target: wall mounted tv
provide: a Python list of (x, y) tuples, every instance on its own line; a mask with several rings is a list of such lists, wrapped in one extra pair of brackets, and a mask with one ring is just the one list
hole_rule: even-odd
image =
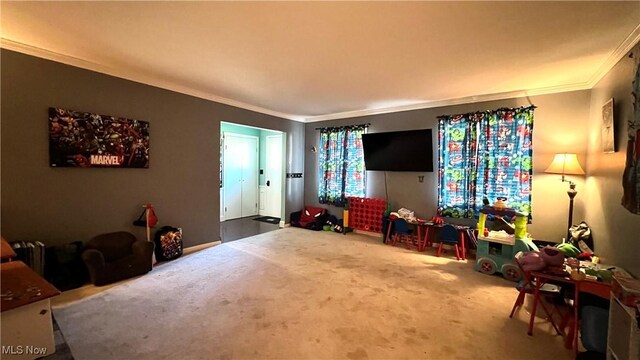
[(364, 154), (365, 166), (366, 170), (391, 171), (424, 172), (433, 172), (433, 166), (432, 129), (363, 134), (362, 138)]

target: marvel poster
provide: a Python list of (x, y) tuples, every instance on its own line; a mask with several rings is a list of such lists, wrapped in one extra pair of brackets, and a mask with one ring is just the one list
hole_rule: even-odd
[(78, 167), (149, 168), (149, 122), (142, 121), (56, 108), (49, 108), (49, 141), (50, 167)]

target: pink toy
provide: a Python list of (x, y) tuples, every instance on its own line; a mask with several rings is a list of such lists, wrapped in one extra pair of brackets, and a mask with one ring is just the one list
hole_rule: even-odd
[(563, 265), (565, 256), (559, 249), (554, 247), (547, 246), (541, 249), (540, 254), (541, 258), (543, 259), (547, 266), (559, 267)]
[(523, 270), (527, 272), (534, 271), (539, 271), (545, 268), (546, 266), (545, 262), (541, 256), (539, 252), (532, 251), (524, 254), (522, 256), (519, 260), (520, 265), (521, 265)]

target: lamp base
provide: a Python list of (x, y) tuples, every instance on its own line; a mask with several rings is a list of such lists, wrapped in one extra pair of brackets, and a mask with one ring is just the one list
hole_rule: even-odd
[(575, 190), (576, 186), (576, 184), (570, 181), (569, 182), (569, 189), (567, 192), (568, 195), (570, 200), (569, 205), (569, 212), (567, 230), (567, 235), (566, 239), (567, 241), (571, 238), (570, 229), (573, 224), (573, 215), (574, 199), (577, 195), (577, 191)]

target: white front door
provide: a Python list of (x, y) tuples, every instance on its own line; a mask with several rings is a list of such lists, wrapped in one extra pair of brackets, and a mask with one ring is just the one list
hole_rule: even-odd
[(281, 218), (282, 182), (283, 175), (282, 166), (283, 162), (282, 139), (282, 135), (270, 135), (266, 137), (266, 170), (265, 174), (266, 196), (266, 205), (265, 214), (269, 216)]
[(258, 180), (258, 138), (250, 136), (228, 133), (224, 133), (223, 173), (224, 213), (224, 219), (228, 220), (257, 214)]
[(230, 134), (225, 134), (224, 141), (223, 168), (223, 181), (224, 203), (224, 219), (228, 220), (242, 217), (242, 163), (238, 159), (237, 154), (242, 151), (242, 138), (238, 138)]

